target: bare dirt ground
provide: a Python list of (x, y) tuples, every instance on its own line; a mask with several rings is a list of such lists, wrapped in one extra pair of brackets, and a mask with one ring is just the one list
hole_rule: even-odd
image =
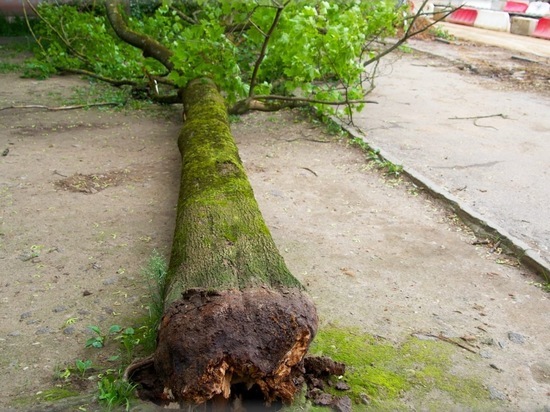
[[(488, 245), (473, 245), (478, 238), (438, 204), (409, 182), (387, 178), (365, 159), (364, 153), (325, 133), (323, 128), (289, 111), (277, 114), (249, 114), (233, 125), (235, 137), (265, 219), (292, 272), (306, 285), (317, 305), (323, 325), (353, 326), (397, 344), (412, 334), (442, 336), (462, 342), (472, 350), (455, 349), (453, 374), (479, 376), (495, 403), (494, 410), (550, 410), (550, 348), (549, 295), (532, 284), (540, 280), (516, 265), (515, 259)], [(1, 378), (0, 408), (32, 409), (28, 406), (53, 384), (54, 373), (79, 358), (105, 364), (110, 353), (83, 348), (92, 324), (105, 329), (114, 324), (128, 325), (146, 313), (147, 289), (139, 273), (155, 249), (166, 256), (171, 246), (180, 165), (176, 139), (181, 120), (178, 107), (137, 111), (81, 110), (51, 112), (32, 109), (0, 110), (0, 167), (0, 302), (2, 321), (0, 325), (0, 358)], [(23, 104), (59, 105), (60, 97), (74, 93), (74, 87), (87, 87), (87, 83), (75, 77), (58, 77), (44, 81), (21, 79), (15, 73), (0, 74), (0, 107)], [(425, 402), (405, 393), (406, 402), (413, 410), (429, 410)], [(471, 409), (439, 394), (444, 410)], [(510, 79), (503, 78), (503, 87), (513, 87)], [(419, 64), (427, 63), (425, 56), (417, 55)], [(94, 382), (82, 390), (94, 390)]]

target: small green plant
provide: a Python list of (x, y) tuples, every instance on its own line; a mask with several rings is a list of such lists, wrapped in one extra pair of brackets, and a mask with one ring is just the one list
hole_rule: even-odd
[(379, 149), (372, 149), (363, 139), (359, 138), (351, 138), (351, 144), (363, 150), (366, 154), (367, 159), (372, 162), (375, 163), (378, 168), (384, 170), (387, 176), (395, 177), (399, 177), (403, 171), (403, 167), (401, 165), (397, 165), (383, 158), (380, 153)]
[(70, 397), (77, 396), (78, 392), (65, 388), (60, 387), (57, 387), (42, 391), (38, 395), (45, 401), (53, 402)]
[(66, 367), (63, 369), (56, 370), (55, 374), (54, 375), (56, 379), (67, 381), (69, 380), (72, 373), (70, 368), (68, 367)]
[(541, 273), (544, 278), (544, 282), (534, 282), (533, 284), (534, 286), (539, 288), (545, 292), (550, 293), (550, 277), (546, 271), (544, 271)]
[(229, 115), (229, 120), (231, 124), (233, 124), (242, 123), (243, 121), (241, 116), (237, 115)]
[(95, 335), (87, 340), (85, 344), (85, 347), (101, 348), (104, 346), (105, 340), (105, 336), (102, 335), (100, 329), (96, 326), (91, 325), (87, 328), (92, 331)]
[(167, 269), (167, 263), (165, 258), (158, 252), (154, 251), (147, 265), (142, 271), (142, 275), (146, 280), (149, 288), (150, 298), (150, 302), (148, 307), (149, 313), (142, 330), (142, 343), (145, 349), (151, 352), (154, 351), (156, 344), (156, 333), (164, 312), (166, 297), (168, 292), (166, 283)]
[(441, 27), (435, 26), (434, 26), (429, 29), (430, 33), (434, 35), (437, 38), (450, 41), (454, 41), (455, 39), (456, 38), (445, 29)]
[(101, 348), (105, 346), (106, 341), (107, 337), (111, 335), (115, 335), (122, 331), (122, 327), (118, 325), (112, 325), (109, 329), (106, 335), (103, 335), (99, 327), (94, 325), (91, 325), (87, 328), (95, 334), (95, 336), (93, 336), (86, 341), (85, 347)]
[(90, 360), (76, 360), (75, 363), (77, 369), (80, 374), (81, 378), (84, 378), (85, 373), (90, 369), (92, 368), (92, 361)]
[(20, 64), (5, 62), (0, 62), (0, 73), (15, 73), (19, 72), (23, 70), (23, 66)]
[(394, 164), (393, 163), (386, 160), (387, 161), (383, 161), (380, 167), (384, 169), (386, 174), (393, 177), (399, 177), (403, 170), (403, 166)]
[(119, 341), (124, 348), (126, 352), (126, 354), (130, 356), (137, 345), (138, 346), (142, 340), (137, 336), (135, 329), (130, 326), (122, 331), (119, 335), (115, 337), (115, 340)]
[(110, 369), (103, 374), (99, 374), (98, 389), (99, 393), (98, 398), (100, 402), (106, 404), (110, 411), (113, 407), (122, 406), (128, 411), (130, 409), (131, 401), (134, 396), (136, 385), (127, 381), (122, 378), (122, 372)]

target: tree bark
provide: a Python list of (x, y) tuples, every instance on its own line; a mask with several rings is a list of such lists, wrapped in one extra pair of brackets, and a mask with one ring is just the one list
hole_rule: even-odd
[(275, 401), (291, 402), (300, 385), (299, 377), (303, 371), (302, 361), (317, 330), (317, 317), (314, 305), (304, 293), (300, 282), (291, 275), (277, 249), (260, 212), (231, 134), (225, 102), (215, 86), (209, 79), (198, 79), (189, 84), (183, 94), (186, 120), (180, 134), (178, 143), (182, 158), (182, 171), (175, 232), (165, 291), (168, 304), (159, 329), (157, 349), (153, 357), (155, 375), (158, 380), (157, 401), (200, 404), (213, 399), (230, 399), (235, 385), (254, 387), (267, 403)]

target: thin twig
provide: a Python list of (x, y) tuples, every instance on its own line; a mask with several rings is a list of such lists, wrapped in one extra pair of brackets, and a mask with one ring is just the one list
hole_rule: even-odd
[(474, 125), (478, 127), (486, 128), (490, 128), (495, 130), (499, 130), (496, 127), (488, 125), (480, 125), (476, 122), (480, 119), (475, 119), (473, 122)]
[(93, 103), (80, 105), (60, 106), (53, 107), (49, 106), (41, 105), (14, 105), (0, 108), (0, 111), (11, 109), (42, 109), (50, 111), (54, 111), (71, 110), (86, 108), (90, 107), (109, 106), (118, 106), (121, 104), (118, 102), (103, 102), (101, 103)]
[(118, 87), (119, 86), (128, 85), (132, 86), (136, 86), (139, 84), (135, 81), (129, 80), (121, 80), (109, 78), (84, 69), (66, 68), (59, 68), (59, 71), (74, 74), (78, 74), (91, 77), (100, 80)]
[(195, 17), (195, 15), (193, 18), (188, 16), (180, 10), (177, 8), (173, 6), (169, 6), (170, 10), (174, 11), (179, 18), (188, 23), (193, 25), (198, 24), (198, 22)]
[(448, 119), (453, 120), (466, 120), (475, 119), (473, 120), (488, 118), (496, 117), (500, 117), (504, 119), (508, 119), (508, 116), (504, 114), (494, 114), (490, 115), (477, 116), (465, 117), (452, 117)]
[[(474, 349), (472, 348), (468, 345), (466, 345), (458, 341), (456, 341), (441, 334), (437, 335), (429, 334), (421, 334), (424, 336), (436, 339), (453, 344), (466, 350), (472, 353), (479, 353)], [(415, 335), (414, 333), (413, 336)]]
[(306, 170), (310, 172), (317, 177), (318, 177), (318, 174), (316, 172), (309, 168), (306, 167), (302, 167), (300, 168)]
[(379, 61), (383, 57), (390, 53), (399, 47), (403, 44), (410, 38), (427, 30), (439, 22), (443, 20), (451, 14), (456, 10), (463, 7), (461, 6), (452, 9), (444, 14), (438, 19), (435, 20), (428, 25), (422, 28), (415, 31), (412, 31), (415, 22), (424, 14), (423, 11), (429, 0), (424, 0), (420, 6), (418, 10), (412, 17), (408, 27), (403, 36), (395, 43), (375, 56), (363, 63), (364, 68), (365, 67), (373, 63)]

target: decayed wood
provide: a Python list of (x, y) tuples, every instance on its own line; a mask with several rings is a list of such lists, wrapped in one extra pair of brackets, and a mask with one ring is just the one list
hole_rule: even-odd
[(264, 288), (253, 288), (242, 290), (228, 290), (219, 292), (191, 291), (169, 308), (163, 318), (159, 334), (159, 343), (155, 356), (154, 364), (157, 375), (164, 383), (164, 392), (169, 394), (168, 400), (200, 404), (216, 397), (230, 398), (232, 384), (243, 383), (248, 387), (257, 386), (267, 403), (277, 400), (290, 403), (299, 387), (295, 383), (303, 372), (302, 360), (316, 331), (317, 323), (315, 308), (309, 299), (297, 289), (275, 290)]

